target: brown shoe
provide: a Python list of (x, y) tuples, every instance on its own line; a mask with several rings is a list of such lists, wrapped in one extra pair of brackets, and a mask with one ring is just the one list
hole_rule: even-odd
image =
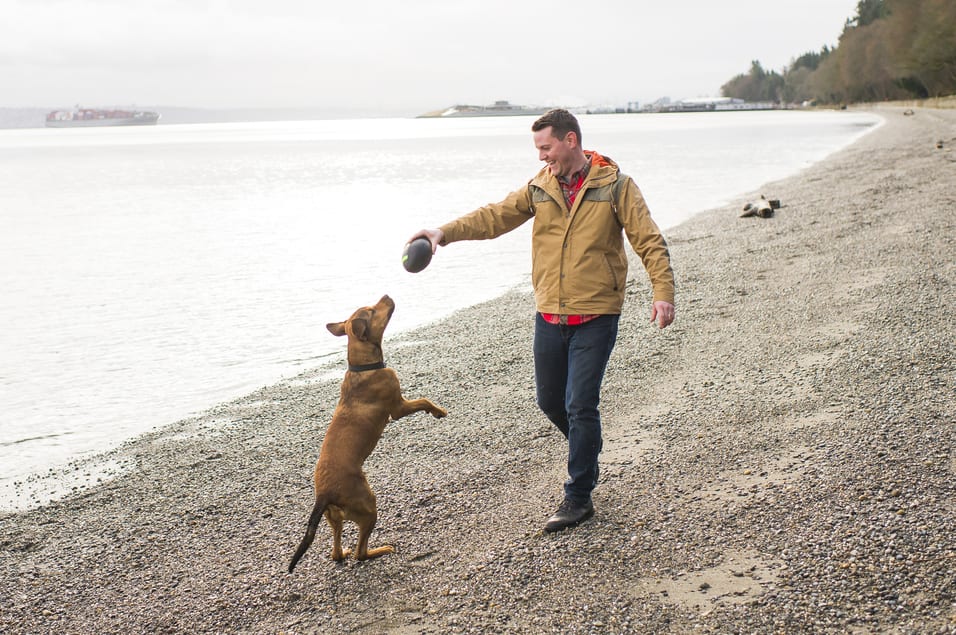
[(570, 527), (574, 527), (592, 517), (594, 513), (593, 503), (589, 500), (584, 504), (578, 504), (566, 498), (559, 507), (557, 511), (549, 518), (544, 527), (544, 531), (548, 533), (556, 532)]

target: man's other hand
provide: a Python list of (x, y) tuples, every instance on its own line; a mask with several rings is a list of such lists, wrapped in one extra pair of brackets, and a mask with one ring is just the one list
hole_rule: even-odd
[(675, 308), (673, 304), (665, 301), (655, 301), (652, 307), (652, 311), (650, 319), (651, 322), (658, 322), (659, 328), (663, 329), (672, 323), (675, 317)]

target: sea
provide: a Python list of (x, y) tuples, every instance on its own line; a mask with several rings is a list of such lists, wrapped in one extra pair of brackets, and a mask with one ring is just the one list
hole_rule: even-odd
[[(440, 249), (428, 268), (415, 275), (400, 265), (403, 246), (415, 231), (440, 224), (504, 196), (527, 182), (541, 168), (530, 132), (533, 116), (488, 118), (388, 118), (166, 125), (109, 128), (0, 130), (0, 511), (38, 505), (70, 491), (57, 475), (132, 438), (311, 369), (342, 365), (345, 344), (323, 328), (387, 293), (398, 303), (390, 330), (391, 336), (529, 284), (529, 225), (496, 240), (459, 243)], [(882, 123), (876, 115), (852, 111), (758, 111), (718, 113), (580, 115), (584, 146), (612, 158), (637, 181), (657, 222), (665, 231), (704, 210), (735, 202), (768, 182), (792, 175), (852, 142)]]

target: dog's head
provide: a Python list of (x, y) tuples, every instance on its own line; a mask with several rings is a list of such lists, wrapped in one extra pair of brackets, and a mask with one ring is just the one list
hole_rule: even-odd
[(384, 332), (395, 309), (395, 303), (388, 295), (384, 295), (375, 305), (358, 308), (346, 321), (326, 324), (326, 328), (334, 335), (339, 336), (348, 335), (350, 343), (367, 343), (380, 348)]

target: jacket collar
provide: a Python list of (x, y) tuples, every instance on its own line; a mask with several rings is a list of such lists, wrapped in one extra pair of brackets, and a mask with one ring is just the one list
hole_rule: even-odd
[[(599, 187), (614, 182), (619, 171), (618, 165), (611, 159), (593, 151), (584, 151), (591, 158), (591, 166), (583, 187)], [(531, 181), (531, 184), (550, 192), (561, 193), (560, 184), (555, 176), (551, 174), (549, 168), (545, 165)]]

